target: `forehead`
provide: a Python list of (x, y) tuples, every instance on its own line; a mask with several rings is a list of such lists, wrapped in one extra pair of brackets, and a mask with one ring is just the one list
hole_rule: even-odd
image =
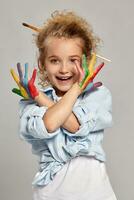
[(83, 40), (80, 38), (67, 38), (61, 37), (63, 38), (50, 37), (49, 39), (48, 37), (45, 43), (45, 46), (48, 54), (64, 53), (68, 53), (72, 54), (76, 53), (80, 54), (82, 53), (83, 45)]

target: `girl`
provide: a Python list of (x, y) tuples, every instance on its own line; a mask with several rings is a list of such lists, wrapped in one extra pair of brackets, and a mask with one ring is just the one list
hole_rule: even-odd
[[(96, 50), (99, 39), (93, 33), (91, 26), (82, 18), (78, 16), (73, 12), (64, 11), (54, 13), (37, 35), (36, 43), (39, 50), (39, 57), (38, 62), (41, 84), (44, 88), (39, 91), (34, 84), (36, 72), (35, 70), (31, 80), (27, 83), (23, 84), (31, 96), (31, 100), (20, 100), (20, 136), (32, 145), (32, 149), (33, 153), (39, 156), (39, 170), (33, 181), (33, 200), (116, 200), (116, 198), (108, 177), (105, 165), (106, 158), (102, 146), (104, 129), (112, 126), (111, 101), (111, 95), (109, 91), (105, 86), (95, 87), (90, 90), (84, 90), (80, 85), (83, 80), (82, 61), (82, 55), (85, 54), (88, 63), (91, 61), (92, 55)], [(20, 74), (20, 79), (22, 78), (22, 74)]]

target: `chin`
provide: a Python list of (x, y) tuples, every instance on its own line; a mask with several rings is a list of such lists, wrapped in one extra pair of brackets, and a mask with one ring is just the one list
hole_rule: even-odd
[(62, 84), (58, 83), (54, 85), (56, 86), (55, 87), (60, 90), (64, 91), (71, 88), (73, 84), (74, 83), (70, 83), (68, 84), (69, 83), (64, 84), (60, 83)]
[(62, 92), (66, 92), (72, 87), (70, 86), (66, 86), (64, 87), (58, 87), (57, 89)]
[(71, 85), (67, 86), (61, 86), (63, 87), (59, 86), (55, 86), (55, 88), (57, 92), (57, 94), (65, 95), (64, 94), (73, 86)]

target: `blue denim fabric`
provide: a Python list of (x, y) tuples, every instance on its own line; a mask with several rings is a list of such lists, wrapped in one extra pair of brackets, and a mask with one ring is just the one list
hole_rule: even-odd
[[(25, 140), (32, 145), (32, 153), (39, 156), (39, 170), (36, 175), (32, 183), (35, 186), (41, 187), (46, 185), (52, 181), (57, 172), (61, 169), (63, 165), (71, 159), (80, 155), (83, 156), (93, 156), (100, 161), (105, 162), (106, 160), (106, 156), (104, 151), (102, 147), (102, 143), (104, 134), (104, 129), (113, 126), (112, 115), (112, 99), (110, 91), (103, 85), (102, 86), (89, 92), (87, 91), (79, 96), (72, 110), (75, 115), (80, 123), (80, 128), (75, 134), (68, 131), (62, 127), (60, 127), (52, 133), (49, 133), (45, 127), (44, 123), (42, 118), (48, 108), (45, 106), (39, 107), (35, 101), (31, 100), (21, 100), (19, 104), (20, 106), (20, 119), (19, 134), (21, 139)], [(50, 86), (42, 91), (50, 97), (54, 102), (58, 102), (58, 98), (56, 94), (54, 89)]]

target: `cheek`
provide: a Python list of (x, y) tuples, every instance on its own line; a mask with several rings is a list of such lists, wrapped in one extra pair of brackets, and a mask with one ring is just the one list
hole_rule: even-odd
[(76, 81), (79, 77), (79, 73), (76, 67), (74, 67), (72, 73), (73, 71), (73, 76)]
[(45, 69), (48, 74), (49, 74), (53, 73), (53, 69), (54, 69), (52, 65), (50, 63), (46, 62), (45, 65)]
[(79, 73), (76, 68), (75, 72), (75, 76), (78, 77), (79, 75)]
[(50, 77), (50, 78), (56, 74), (56, 68), (53, 67), (55, 66), (48, 66), (47, 65), (46, 70), (48, 77)]

